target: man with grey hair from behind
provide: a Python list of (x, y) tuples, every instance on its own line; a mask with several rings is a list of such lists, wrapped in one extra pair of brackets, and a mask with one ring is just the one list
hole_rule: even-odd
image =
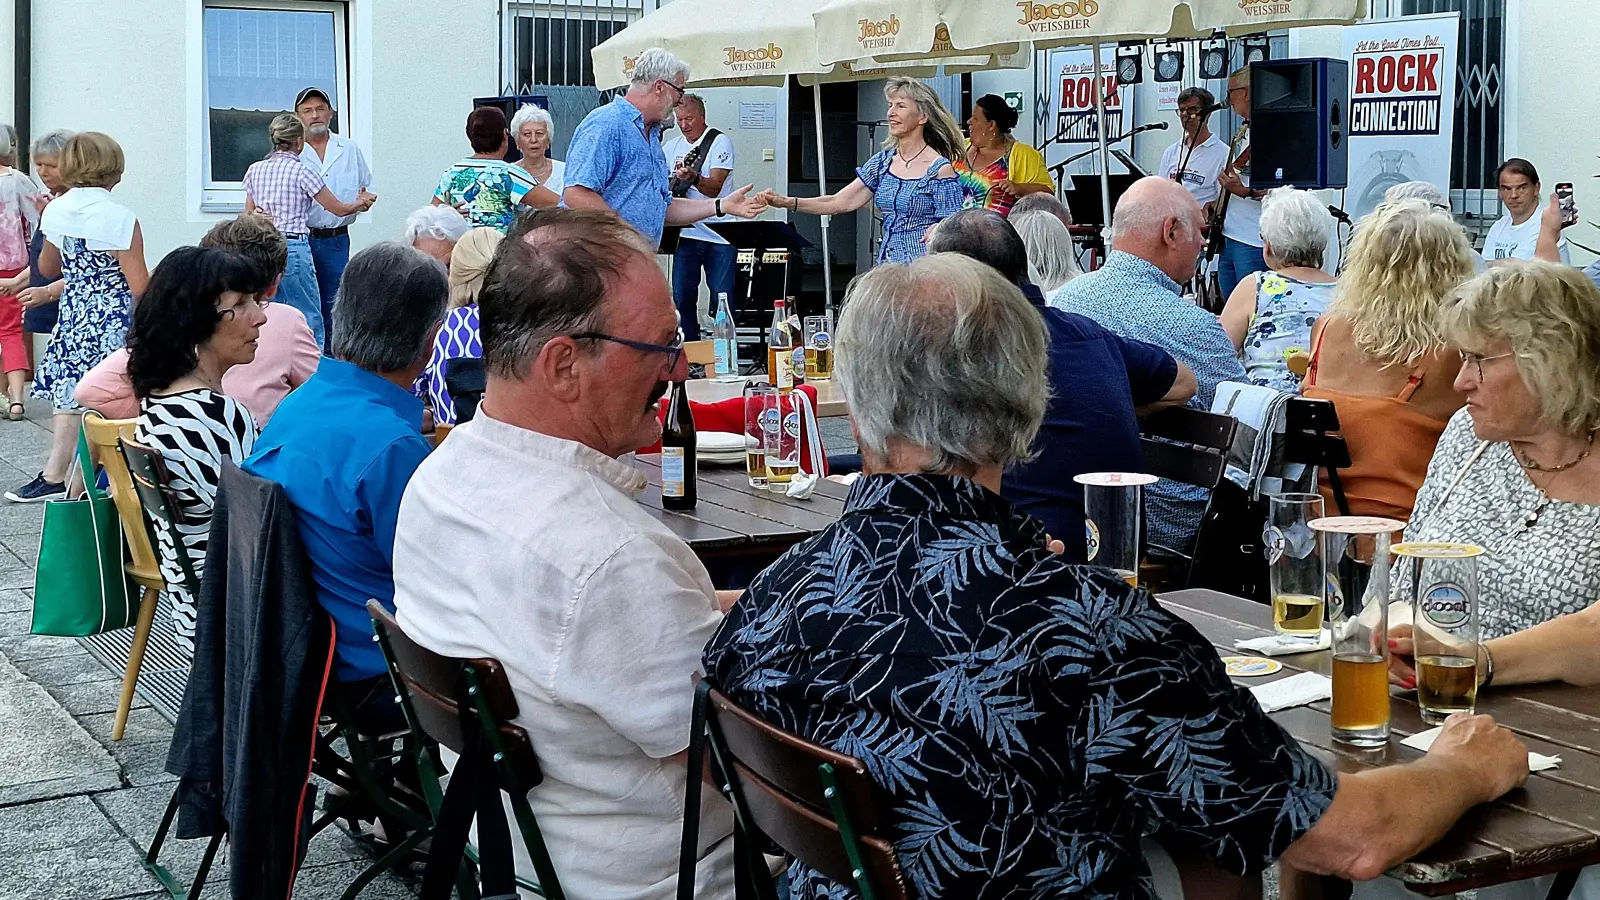
[(334, 684), (354, 712), (355, 726), (366, 734), (387, 734), (404, 728), (365, 604), (370, 598), (393, 610), (395, 525), (404, 488), (430, 448), (422, 434), (423, 404), (408, 390), (426, 364), (447, 304), (448, 286), (443, 266), (420, 252), (395, 242), (382, 242), (357, 253), (346, 268), (333, 310), (334, 328), (330, 351), (311, 378), (282, 400), (242, 468), (282, 485), (296, 512), (296, 521), (310, 563), (318, 601), (333, 619), (336, 641)]
[[(1368, 879), (1438, 839), (1468, 807), (1526, 780), (1526, 755), (1514, 736), (1485, 717), (1454, 716), (1426, 759), (1404, 766), (1335, 775), (1232, 684), (1215, 650), (1197, 631), (1107, 569), (1070, 564), (1048, 547), (1042, 527), (1002, 499), (997, 490), (1005, 468), (1025, 456), (1046, 411), (1045, 326), (1020, 292), (992, 269), (956, 254), (933, 254), (908, 265), (881, 265), (852, 284), (838, 324), (835, 371), (864, 451), (864, 475), (851, 487), (841, 519), (795, 547), (758, 576), (718, 630), (703, 659), (707, 677), (747, 711), (807, 739), (862, 759), (887, 798), (887, 828), (911, 897), (1028, 897), (1209, 898), (1260, 895), (1259, 873), (1280, 856), (1319, 872)], [(851, 889), (802, 864), (788, 870), (793, 897), (845, 896)], [(1143, 737), (1157, 734), (1206, 735), (1205, 753), (1167, 753)]]
[[(1191, 277), (1203, 245), (1201, 205), (1178, 183), (1152, 176), (1138, 181), (1123, 196), (1114, 211), (1112, 252), (1100, 270), (1072, 279), (1058, 295), (1057, 307), (1089, 317), (1120, 336), (1158, 346), (1193, 371), (1199, 387), (1188, 406), (1209, 411), (1217, 383), (1247, 380), (1233, 343), (1215, 317), (1181, 296), (1180, 284)], [(1150, 543), (1158, 550), (1187, 554), (1204, 513), (1207, 491), (1163, 480), (1150, 488)]]
[(659, 244), (666, 225), (687, 226), (707, 218), (731, 215), (750, 219), (765, 209), (765, 202), (748, 196), (751, 184), (712, 200), (671, 196), (667, 161), (661, 151), (661, 132), (684, 97), (690, 66), (663, 48), (650, 48), (641, 53), (633, 68), (629, 88), (610, 103), (591, 111), (575, 129), (569, 146), (563, 204), (575, 209), (612, 210), (642, 233), (653, 248)]
[[(686, 754), (699, 653), (721, 619), (719, 599), (708, 573), (689, 546), (659, 522), (659, 494), (644, 496), (647, 468), (617, 458), (660, 439), (657, 400), (688, 372), (671, 292), (646, 240), (611, 212), (554, 209), (534, 212), (524, 235), (502, 241), (478, 299), (487, 385), (477, 416), (456, 428), (418, 471), (402, 504), (395, 554), (398, 620), (410, 638), (447, 657), (496, 657), (509, 675), (521, 714), (513, 721), (529, 731), (545, 777), (528, 795), (563, 887), (570, 896), (670, 900), (676, 886), (686, 784)], [(704, 789), (695, 897), (723, 900), (733, 897), (732, 812), (719, 793)], [(522, 842), (515, 842), (519, 871), (532, 872)]]

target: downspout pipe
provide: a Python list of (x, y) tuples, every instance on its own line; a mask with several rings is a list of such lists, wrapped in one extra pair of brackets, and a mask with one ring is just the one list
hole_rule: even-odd
[(17, 133), (17, 155), (18, 167), (25, 172), (31, 170), (32, 162), (28, 157), (31, 139), (31, 50), (32, 0), (14, 0), (15, 21), (14, 26), (15, 41), (14, 56), (14, 100), (13, 125)]

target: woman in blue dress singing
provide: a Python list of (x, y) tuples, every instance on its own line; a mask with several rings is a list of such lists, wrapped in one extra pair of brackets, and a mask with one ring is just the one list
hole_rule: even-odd
[(883, 149), (859, 168), (850, 184), (833, 194), (816, 197), (785, 197), (770, 189), (762, 193), (768, 205), (816, 215), (839, 215), (852, 212), (873, 201), (883, 217), (883, 236), (874, 262), (906, 262), (926, 254), (926, 234), (933, 225), (963, 208), (964, 192), (951, 161), (961, 156), (965, 143), (956, 120), (927, 85), (913, 78), (889, 78), (885, 87), (889, 136)]

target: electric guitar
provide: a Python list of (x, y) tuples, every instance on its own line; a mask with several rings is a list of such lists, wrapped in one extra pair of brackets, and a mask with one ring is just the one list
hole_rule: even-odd
[[(703, 164), (710, 151), (712, 145), (720, 133), (716, 128), (709, 128), (698, 143), (691, 147), (681, 161), (681, 165), (700, 175)], [(669, 254), (675, 251), (684, 226), (665, 226), (658, 251)], [(674, 172), (669, 181), (669, 191), (673, 197), (685, 197), (698, 181), (698, 177), (690, 179), (681, 179)]]

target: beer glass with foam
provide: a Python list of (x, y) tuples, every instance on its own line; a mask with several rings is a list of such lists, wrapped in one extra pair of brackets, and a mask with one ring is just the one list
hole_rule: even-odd
[(777, 428), (779, 415), (776, 389), (769, 382), (753, 380), (747, 382), (743, 390), (744, 408), (744, 430), (746, 449), (746, 464), (748, 484), (756, 488), (768, 488), (769, 479), (766, 458), (766, 446), (765, 425), (770, 421)]
[(1142, 526), (1142, 487), (1158, 480), (1155, 476), (1140, 473), (1104, 472), (1075, 475), (1073, 480), (1084, 487), (1086, 562), (1111, 569), (1131, 586), (1138, 586)]
[(1418, 703), (1425, 722), (1440, 723), (1453, 712), (1473, 713), (1478, 685), (1479, 641), (1477, 559), (1485, 550), (1473, 544), (1434, 542), (1407, 542), (1394, 546), (1401, 578), (1411, 586), (1412, 620)]
[(1269, 496), (1269, 518), (1264, 537), (1264, 549), (1268, 561), (1275, 631), (1285, 640), (1313, 647), (1321, 640), (1324, 617), (1326, 570), (1318, 539), (1308, 523), (1323, 518), (1323, 498), (1317, 493), (1284, 493)]
[(1391, 719), (1387, 675), (1387, 607), (1389, 596), (1391, 538), (1405, 527), (1398, 521), (1374, 517), (1347, 516), (1316, 519), (1309, 524), (1320, 540), (1327, 573), (1325, 595), (1332, 636), (1332, 736), (1336, 741), (1360, 747), (1380, 747), (1387, 743)]

